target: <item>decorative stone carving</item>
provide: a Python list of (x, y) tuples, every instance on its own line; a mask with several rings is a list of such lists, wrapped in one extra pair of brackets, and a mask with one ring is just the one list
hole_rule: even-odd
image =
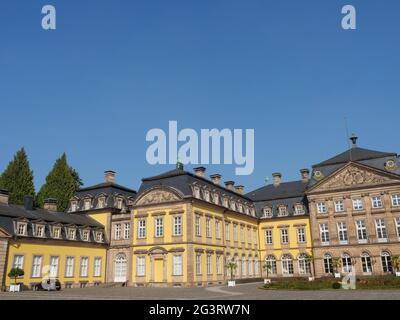
[(318, 188), (318, 191), (330, 190), (335, 189), (348, 188), (357, 186), (362, 185), (371, 185), (383, 183), (391, 180), (390, 178), (380, 175), (374, 173), (370, 171), (363, 170), (355, 166), (350, 166), (324, 183)]
[(164, 190), (153, 190), (147, 194), (142, 197), (137, 203), (137, 205), (157, 204), (159, 203), (170, 202), (180, 200), (178, 196), (171, 192)]

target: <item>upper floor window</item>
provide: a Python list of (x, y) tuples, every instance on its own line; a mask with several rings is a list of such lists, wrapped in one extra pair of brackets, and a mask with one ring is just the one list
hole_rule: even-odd
[(236, 209), (236, 205), (235, 201), (232, 200), (230, 204), (231, 210), (235, 211)]
[(335, 212), (339, 213), (340, 212), (344, 212), (345, 210), (344, 201), (342, 200), (338, 200), (336, 201), (335, 202)]
[(359, 220), (357, 221), (356, 222), (357, 236), (359, 244), (360, 243), (366, 243), (367, 241), (367, 233), (366, 229), (365, 222), (364, 220)]
[(211, 224), (211, 220), (208, 216), (206, 219), (206, 237), (209, 238), (211, 237), (211, 227), (210, 222)]
[(230, 238), (230, 225), (227, 221), (225, 224), (225, 240), (228, 240), (229, 242)]
[(98, 198), (98, 203), (97, 207), (100, 209), (104, 208), (105, 206), (105, 197), (103, 196)]
[(240, 234), (241, 242), (243, 243), (245, 242), (244, 227), (242, 226), (240, 226)]
[(237, 224), (233, 224), (233, 235), (234, 241), (238, 241), (238, 235)]
[(144, 219), (140, 219), (138, 222), (138, 238), (141, 239), (146, 238), (146, 220)]
[(352, 200), (353, 206), (353, 210), (357, 211), (365, 209), (364, 208), (364, 207), (362, 199), (354, 199)]
[(182, 234), (182, 216), (179, 216), (177, 215), (173, 217), (173, 236), (181, 236)]
[(163, 221), (164, 221), (162, 217), (160, 217), (155, 219), (155, 237), (163, 237), (164, 235), (164, 225)]
[(317, 213), (322, 214), (328, 213), (327, 212), (327, 208), (325, 202), (318, 202), (317, 205)]
[(215, 223), (215, 229), (216, 239), (220, 239), (221, 237), (221, 233), (220, 226), (221, 222), (218, 220), (216, 220)]
[(289, 242), (289, 238), (288, 229), (284, 228), (280, 230), (281, 236), (281, 244), (288, 244)]
[(215, 204), (219, 204), (219, 195), (216, 193), (214, 193), (214, 195), (213, 200)]
[(229, 206), (229, 202), (227, 197), (224, 197), (223, 200), (223, 205), (224, 207), (228, 207)]
[(195, 220), (195, 233), (197, 237), (200, 237), (201, 235), (201, 217), (198, 215), (196, 215)]
[(249, 228), (247, 228), (247, 234), (248, 238), (247, 236), (248, 239), (247, 240), (248, 244), (252, 243), (251, 239), (252, 241), (251, 229)]
[(200, 198), (200, 188), (197, 186), (196, 185), (193, 189), (194, 197), (196, 198)]
[(271, 245), (273, 244), (273, 240), (272, 229), (266, 229), (265, 232), (265, 242), (266, 244)]
[(59, 227), (53, 227), (53, 238), (59, 239), (61, 236), (61, 228)]
[(391, 196), (392, 202), (392, 206), (400, 206), (400, 194), (394, 194)]
[(35, 235), (38, 237), (44, 237), (45, 230), (45, 226), (43, 225), (36, 225), (35, 231)]
[(339, 243), (342, 244), (346, 244), (348, 243), (348, 239), (347, 226), (345, 222), (338, 222), (337, 225), (338, 231)]
[(89, 237), (90, 231), (88, 230), (83, 230), (82, 233), (82, 240), (85, 241), (89, 241)]
[(298, 243), (304, 243), (306, 242), (305, 229), (304, 227), (301, 227), (297, 228), (297, 237)]
[(68, 228), (68, 239), (73, 240), (77, 239), (76, 238), (76, 229), (74, 228)]
[(279, 211), (279, 216), (287, 216), (288, 214), (287, 206), (279, 206), (278, 213)]
[(17, 235), (22, 236), (26, 236), (27, 234), (27, 223), (23, 222), (18, 222), (17, 225)]
[(381, 208), (383, 208), (383, 204), (382, 199), (380, 196), (375, 196), (373, 197), (372, 198), (372, 208), (376, 209)]
[(305, 212), (304, 205), (300, 204), (296, 204), (294, 208), (295, 208), (295, 214), (297, 215), (301, 215), (305, 214)]
[(376, 230), (377, 234), (378, 242), (386, 242), (387, 240), (387, 232), (384, 220), (383, 218), (380, 218), (375, 220)]
[(78, 207), (78, 202), (76, 200), (72, 200), (74, 201), (71, 201), (71, 211), (73, 212), (77, 211)]
[(121, 224), (115, 224), (114, 229), (114, 239), (116, 240), (120, 240), (121, 238)]
[(103, 240), (103, 233), (101, 231), (97, 231), (96, 233), (95, 231), (95, 238), (96, 242), (102, 242)]
[(85, 199), (84, 202), (84, 210), (90, 210), (91, 208), (91, 199)]
[(116, 206), (118, 209), (122, 209), (123, 205), (123, 199), (119, 197), (118, 197), (116, 201)]
[(210, 201), (210, 191), (206, 189), (204, 191), (204, 200), (208, 202)]
[(396, 217), (395, 220), (396, 229), (397, 237), (400, 238), (400, 217)]
[(130, 238), (130, 236), (131, 224), (129, 223), (125, 223), (124, 226), (124, 238), (125, 240)]
[(330, 239), (329, 232), (328, 224), (326, 223), (322, 223), (324, 224), (320, 224), (320, 235), (321, 243), (322, 245), (326, 245), (329, 244)]
[(270, 207), (264, 207), (263, 210), (263, 216), (266, 217), (272, 217), (272, 208)]

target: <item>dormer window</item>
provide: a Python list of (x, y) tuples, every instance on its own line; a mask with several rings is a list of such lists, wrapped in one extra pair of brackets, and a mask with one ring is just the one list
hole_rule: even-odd
[(279, 215), (280, 216), (287, 216), (288, 214), (287, 206), (285, 206), (281, 205), (281, 207), (280, 205), (278, 209)]
[(214, 199), (213, 199), (215, 204), (219, 204), (219, 196), (216, 192), (214, 195)]
[(36, 225), (35, 230), (35, 236), (38, 237), (44, 237), (45, 226), (43, 225)]
[(76, 200), (72, 200), (74, 201), (71, 201), (71, 212), (74, 212), (78, 210), (78, 202)]
[(267, 218), (273, 217), (272, 216), (272, 208), (270, 207), (264, 207), (263, 210), (263, 216)]
[(247, 206), (245, 206), (245, 210), (244, 210), (246, 215), (249, 215), (250, 211), (249, 212), (249, 207)]
[(99, 209), (101, 209), (105, 207), (105, 198), (106, 197), (102, 196), (98, 198), (98, 202), (97, 207)]
[(82, 233), (82, 240), (85, 241), (89, 241), (89, 234), (90, 234), (89, 230), (83, 230)]
[(296, 204), (294, 208), (295, 210), (295, 214), (297, 215), (301, 215), (305, 214), (305, 212), (304, 205), (300, 204)]
[(196, 198), (200, 198), (200, 188), (197, 186), (196, 185), (193, 189), (194, 197)]
[(208, 202), (210, 201), (210, 194), (209, 190), (205, 189), (207, 190), (204, 190), (204, 200)]
[(61, 228), (59, 227), (53, 227), (53, 238), (59, 239), (60, 237), (61, 239)]
[(75, 240), (76, 238), (76, 232), (75, 228), (68, 228), (68, 239), (71, 240)]
[(238, 211), (242, 213), (243, 213), (243, 208), (242, 204), (239, 203), (237, 207), (238, 207)]
[(96, 231), (95, 234), (95, 241), (98, 242), (103, 242), (103, 233), (100, 231)]
[(17, 225), (17, 235), (20, 236), (26, 236), (27, 234), (27, 223), (25, 222), (18, 222)]
[(84, 210), (90, 210), (91, 208), (91, 199), (85, 199), (84, 202)]
[(232, 199), (231, 203), (230, 208), (231, 206), (231, 210), (235, 211), (236, 209), (236, 204)]
[(229, 204), (228, 199), (229, 198), (225, 197), (223, 199), (223, 206), (227, 208), (229, 207)]
[(118, 209), (122, 209), (123, 205), (123, 199), (119, 197), (120, 198), (117, 198), (116, 202), (116, 206)]

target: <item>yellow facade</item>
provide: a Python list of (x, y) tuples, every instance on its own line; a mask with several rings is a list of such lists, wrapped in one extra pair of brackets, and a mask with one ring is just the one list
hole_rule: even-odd
[[(82, 286), (86, 284), (91, 285), (105, 282), (106, 261), (106, 248), (101, 246), (90, 246), (82, 243), (76, 244), (47, 241), (46, 242), (32, 241), (20, 239), (19, 241), (10, 240), (9, 247), (7, 269), (7, 275), (12, 268), (16, 257), (17, 256), (23, 257), (22, 268), (25, 273), (23, 277), (18, 278), (18, 283), (22, 283), (29, 288), (34, 284), (38, 284), (49, 275), (50, 257), (58, 257), (58, 264), (56, 278), (59, 279), (63, 287), (67, 284), (71, 284), (72, 287)], [(33, 260), (34, 256), (41, 257), (40, 275), (33, 275)], [(66, 276), (66, 263), (67, 257), (74, 257), (72, 276)], [(87, 271), (87, 276), (81, 276), (81, 258), (88, 258)], [(100, 259), (100, 273), (95, 275), (94, 264), (96, 259)], [(7, 277), (6, 282), (6, 287), (13, 283), (13, 280)]]

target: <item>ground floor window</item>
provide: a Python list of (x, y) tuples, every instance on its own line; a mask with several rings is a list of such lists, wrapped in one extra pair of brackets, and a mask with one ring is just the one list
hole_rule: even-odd
[(392, 268), (392, 263), (390, 254), (387, 252), (382, 252), (381, 256), (382, 268), (383, 272), (388, 273), (392, 273), (393, 269)]
[(271, 255), (268, 255), (265, 261), (267, 270), (268, 270), (268, 274), (277, 274), (277, 267), (276, 260), (275, 256)]
[(282, 258), (282, 274), (285, 275), (290, 275), (294, 274), (293, 261), (291, 256), (289, 255), (284, 255)]
[(343, 254), (342, 259), (342, 270), (344, 273), (348, 273), (352, 272), (352, 263), (351, 258), (349, 254)]
[(362, 253), (361, 257), (363, 272), (366, 273), (371, 273), (372, 271), (372, 263), (370, 255), (367, 253)]
[(301, 254), (298, 259), (299, 269), (299, 273), (304, 275), (305, 274), (310, 274), (311, 272), (310, 262), (307, 259), (307, 255), (305, 254)]
[(333, 269), (332, 256), (328, 254), (325, 254), (324, 257), (323, 262), (324, 260), (324, 272), (327, 274), (331, 274), (333, 273)]

